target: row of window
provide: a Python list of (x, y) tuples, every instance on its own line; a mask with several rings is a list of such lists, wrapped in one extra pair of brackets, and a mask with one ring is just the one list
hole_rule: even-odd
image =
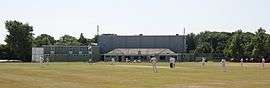
[(88, 50), (88, 48), (86, 47), (79, 47), (81, 48), (77, 47), (48, 47), (44, 49), (55, 50), (55, 49), (58, 50)]
[(52, 54), (54, 55), (49, 54), (45, 56), (91, 56), (88, 54)]
[[(50, 54), (55, 54), (55, 51), (50, 51)], [(73, 54), (73, 51), (69, 51), (68, 54)], [(83, 52), (81, 51), (79, 51), (79, 54), (83, 54)], [(87, 52), (90, 54), (91, 54), (91, 52)]]

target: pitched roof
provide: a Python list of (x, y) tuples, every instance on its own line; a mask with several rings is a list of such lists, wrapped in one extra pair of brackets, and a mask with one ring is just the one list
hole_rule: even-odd
[(103, 55), (174, 55), (177, 53), (175, 53), (169, 49), (163, 48), (119, 48), (115, 49)]

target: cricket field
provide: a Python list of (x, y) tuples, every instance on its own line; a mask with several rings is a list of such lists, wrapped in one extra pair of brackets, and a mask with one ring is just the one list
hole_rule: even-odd
[(31, 63), (0, 63), (0, 88), (270, 88), (270, 64), (265, 64), (265, 68), (262, 68), (260, 63), (245, 63), (243, 68), (239, 63), (228, 63), (227, 72), (223, 72), (222, 66), (218, 63), (210, 62), (207, 63), (205, 68), (201, 68), (199, 62), (187, 62), (177, 63), (175, 69), (169, 69), (169, 63), (163, 62), (159, 64), (158, 68), (158, 73), (154, 73), (150, 63), (133, 63), (129, 64), (125, 63), (116, 63), (113, 65), (108, 64), (110, 63), (101, 62), (93, 64), (90, 64), (82, 62), (58, 62), (54, 63), (47, 64)]

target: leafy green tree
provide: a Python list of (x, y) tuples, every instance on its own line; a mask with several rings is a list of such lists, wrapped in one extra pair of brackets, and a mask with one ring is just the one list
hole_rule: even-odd
[(253, 37), (254, 37), (254, 34), (249, 32), (245, 32), (247, 33), (243, 33), (243, 39), (242, 40), (244, 44), (244, 53), (243, 57), (247, 58), (248, 57), (252, 57), (252, 51), (254, 48), (254, 44), (251, 42)]
[(209, 36), (211, 36), (210, 39), (212, 40), (208, 41), (211, 43), (211, 47), (212, 51), (210, 52), (215, 53), (223, 53), (223, 49), (224, 50), (229, 39), (231, 35), (230, 33), (224, 32), (214, 32)]
[(266, 52), (266, 57), (268, 55), (269, 58), (270, 56), (270, 35), (268, 34), (267, 40), (266, 40), (264, 48)]
[(5, 48), (5, 45), (4, 44), (0, 44), (0, 52), (3, 52)]
[(196, 37), (197, 40), (195, 52), (198, 53), (210, 53), (211, 51), (210, 44), (208, 41), (209, 36), (208, 38), (210, 32), (208, 31), (203, 32), (199, 33)]
[(93, 37), (91, 42), (94, 43), (98, 43), (98, 39), (99, 35), (95, 35), (94, 38)]
[(187, 35), (186, 40), (187, 47), (187, 51), (190, 52), (194, 51), (196, 48), (196, 37), (195, 39), (196, 35), (193, 33), (191, 33)]
[(7, 51), (9, 51), (6, 47), (6, 45), (2, 44), (0, 44), (0, 59), (6, 59), (7, 53)]
[(38, 47), (42, 46), (43, 45), (54, 45), (56, 43), (56, 39), (55, 41), (54, 37), (51, 36), (46, 34), (42, 34), (38, 36), (36, 36), (38, 37), (34, 39), (34, 45)]
[(204, 31), (206, 32), (202, 32), (196, 36), (197, 41), (196, 46), (197, 44), (196, 51), (197, 52), (203, 53), (201, 52), (208, 53), (222, 53), (224, 49), (226, 46), (226, 44), (228, 40), (229, 39), (231, 34), (226, 32), (214, 32)]
[(81, 43), (81, 45), (89, 45), (88, 39), (87, 39), (83, 36), (83, 32), (82, 34), (81, 32), (79, 40), (77, 41)]
[(241, 30), (236, 31), (238, 32), (233, 33), (233, 35), (229, 41), (226, 48), (224, 50), (224, 54), (225, 54), (230, 57), (234, 57), (239, 58), (243, 56), (244, 54), (244, 49), (243, 38), (243, 34)]
[(203, 42), (199, 44), (196, 48), (195, 53), (210, 53), (211, 52), (211, 48), (209, 48), (210, 46), (210, 44), (206, 42)]
[(65, 45), (68, 46), (66, 45), (76, 46), (81, 45), (75, 37), (69, 35), (65, 35), (61, 37), (60, 38), (56, 43), (56, 45)]
[(256, 57), (266, 57), (267, 55), (266, 56), (265, 46), (267, 38), (266, 31), (264, 29), (260, 28), (259, 28), (256, 33), (252, 41), (253, 45), (254, 43), (254, 48), (252, 52), (252, 55)]
[(28, 24), (24, 24), (20, 22), (16, 21), (6, 21), (5, 24), (5, 26), (9, 33), (6, 37), (5, 42), (6, 42), (8, 47), (10, 47), (10, 51), (15, 53), (14, 54), (18, 57), (16, 58), (19, 59), (23, 61), (31, 61), (31, 52), (32, 48), (33, 34), (33, 27)]
[(2, 44), (0, 44), (0, 59), (17, 59), (15, 55), (13, 54), (15, 53), (10, 52), (10, 48), (6, 45)]

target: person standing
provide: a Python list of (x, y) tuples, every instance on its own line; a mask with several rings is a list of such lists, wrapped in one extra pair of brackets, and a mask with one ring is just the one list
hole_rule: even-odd
[(48, 66), (49, 62), (49, 57), (47, 57), (46, 59), (46, 63)]
[(44, 62), (44, 58), (40, 56), (39, 59), (40, 57), (40, 64), (43, 64)]
[(203, 56), (202, 60), (201, 67), (204, 68), (206, 63), (206, 60)]
[(243, 58), (240, 59), (241, 67), (243, 67)]
[(150, 63), (152, 63), (153, 71), (153, 72), (157, 73), (158, 72), (157, 67), (157, 58), (156, 57), (152, 57), (150, 60)]
[(129, 63), (130, 62), (128, 58), (125, 58), (126, 63)]
[(263, 57), (262, 60), (262, 68), (264, 68), (265, 59)]
[(111, 58), (111, 65), (114, 65), (115, 61), (115, 59), (113, 58)]
[(175, 68), (175, 59), (176, 58), (170, 57), (169, 62), (170, 64), (170, 68)]
[(92, 59), (90, 58), (88, 61), (89, 65), (90, 64), (92, 63)]
[(227, 70), (226, 65), (226, 60), (224, 59), (222, 59), (220, 63), (222, 66), (224, 72), (228, 71)]

